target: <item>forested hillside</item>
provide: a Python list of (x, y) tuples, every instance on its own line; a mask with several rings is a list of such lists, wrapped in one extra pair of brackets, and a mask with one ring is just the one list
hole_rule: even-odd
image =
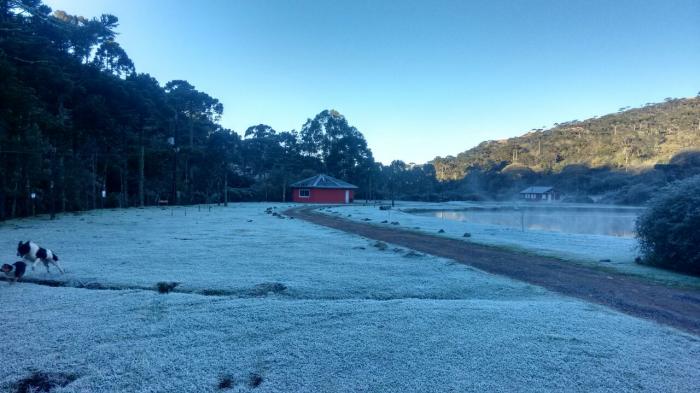
[(287, 184), (319, 172), (325, 172), (362, 186), (359, 196), (381, 186), (381, 166), (376, 164), (363, 135), (338, 112), (327, 109), (305, 122), (301, 129), (279, 132), (263, 124), (250, 127), (241, 135), (220, 126), (219, 120), (224, 110), (223, 104), (185, 80), (175, 80), (162, 84), (146, 73), (138, 73), (132, 61), (116, 40), (117, 17), (112, 15), (88, 18), (50, 9), (38, 0), (0, 0), (0, 219), (34, 214), (108, 207), (144, 206), (166, 201), (170, 204), (183, 204), (240, 200), (285, 200), (288, 193)]
[(457, 180), (463, 178), (470, 169), (499, 170), (513, 166), (528, 168), (537, 172), (558, 172), (570, 165), (583, 165), (590, 168), (633, 169), (649, 168), (659, 163), (669, 163), (677, 153), (690, 148), (700, 148), (700, 98), (678, 99), (669, 99), (662, 103), (648, 104), (641, 108), (623, 108), (617, 113), (580, 121), (576, 120), (558, 124), (547, 130), (537, 129), (519, 137), (496, 141), (487, 141), (454, 157), (436, 158), (433, 162), (438, 180)]

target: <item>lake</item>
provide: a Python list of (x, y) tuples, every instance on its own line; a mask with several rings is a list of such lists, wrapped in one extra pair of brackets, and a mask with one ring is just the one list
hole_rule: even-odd
[(420, 215), (479, 224), (498, 225), (527, 230), (537, 230), (581, 234), (591, 234), (624, 237), (634, 237), (636, 219), (643, 210), (642, 208), (624, 207), (585, 207), (577, 206), (573, 207), (553, 206), (523, 206), (503, 205), (501, 206), (475, 207), (456, 210), (416, 210), (411, 213)]

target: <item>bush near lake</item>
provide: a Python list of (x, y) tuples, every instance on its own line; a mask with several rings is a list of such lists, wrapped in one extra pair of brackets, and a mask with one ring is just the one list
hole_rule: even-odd
[(660, 267), (696, 275), (700, 275), (700, 176), (696, 176), (676, 182), (661, 191), (659, 195), (650, 202), (649, 209), (637, 219), (637, 235), (640, 241), (640, 247), (643, 257), (642, 262)]

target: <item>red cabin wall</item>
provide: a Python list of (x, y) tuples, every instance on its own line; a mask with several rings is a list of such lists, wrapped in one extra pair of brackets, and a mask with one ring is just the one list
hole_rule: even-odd
[[(299, 188), (292, 188), (292, 199), (294, 202), (305, 203), (317, 203), (340, 204), (345, 204), (345, 195), (346, 189), (328, 189), (312, 188), (308, 189), (310, 193), (309, 197), (299, 197)], [(352, 203), (354, 199), (354, 190), (349, 189), (349, 202)]]

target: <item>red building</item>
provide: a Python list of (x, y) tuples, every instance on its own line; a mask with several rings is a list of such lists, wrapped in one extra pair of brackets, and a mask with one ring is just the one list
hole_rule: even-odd
[(343, 181), (323, 174), (320, 174), (297, 182), (290, 185), (292, 192), (292, 199), (294, 202), (307, 203), (324, 203), (335, 204), (352, 203), (354, 199), (354, 191), (359, 187)]

